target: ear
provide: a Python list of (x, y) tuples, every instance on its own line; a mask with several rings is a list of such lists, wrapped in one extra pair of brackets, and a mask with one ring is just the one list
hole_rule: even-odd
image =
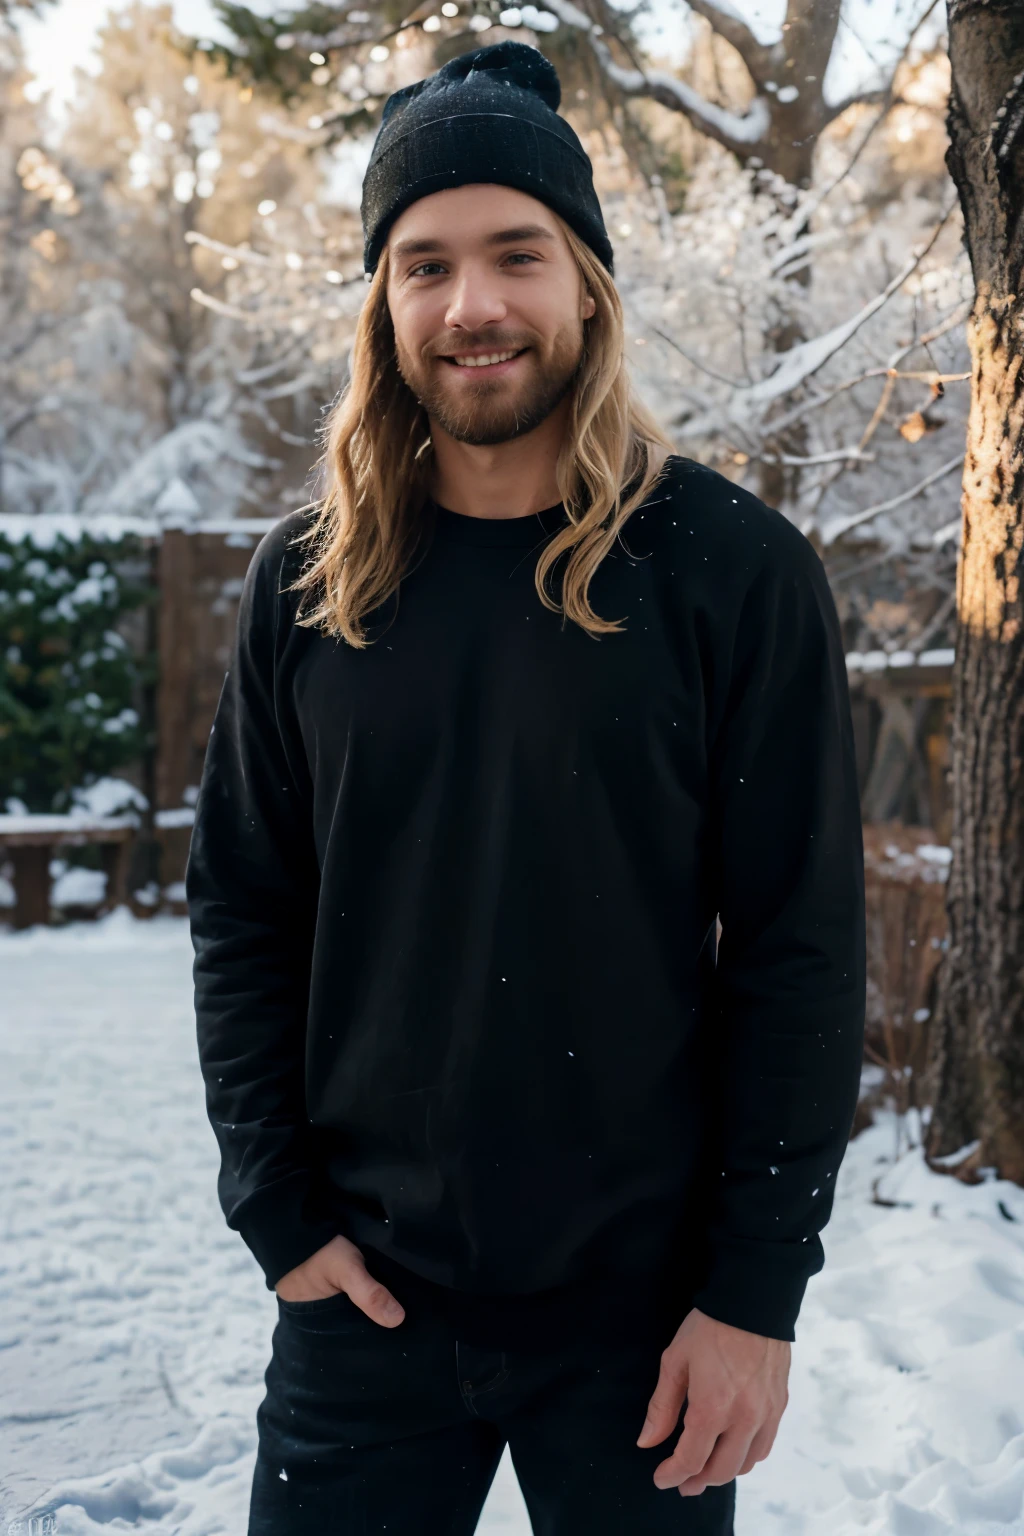
[(581, 302), (581, 319), (585, 320), (593, 317), (596, 311), (596, 303), (592, 295), (588, 289), (584, 289), (584, 291)]

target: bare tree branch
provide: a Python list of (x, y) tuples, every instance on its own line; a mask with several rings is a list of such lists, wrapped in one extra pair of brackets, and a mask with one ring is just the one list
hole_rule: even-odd
[(704, 364), (701, 360), (690, 353), (673, 337), (656, 325), (650, 325), (651, 330), (684, 358), (688, 362), (702, 372), (734, 389), (744, 388), (743, 381), (731, 378)]
[(879, 105), (886, 107), (892, 104), (893, 98), (892, 83), (887, 86), (853, 93), (839, 101), (830, 105), (825, 104), (824, 119), (826, 125), (834, 121), (854, 105)]
[(887, 86), (870, 91), (853, 93), (835, 105), (827, 108), (827, 122), (833, 121), (854, 104), (870, 105), (875, 104), (881, 105), (883, 109), (881, 116), (895, 103), (894, 84), (897, 73), (910, 54), (915, 38), (940, 1), (932, 0), (912, 28), (895, 62), (889, 71), (889, 77)]
[[(970, 302), (958, 304), (946, 318), (930, 332), (903, 345), (895, 351), (885, 365), (865, 370), (841, 382), (827, 392), (815, 395), (808, 400), (799, 402), (783, 416), (773, 419), (773, 429), (781, 430), (814, 411), (828, 404), (839, 395), (872, 378), (879, 377), (893, 379), (906, 376), (899, 371), (898, 364), (913, 351), (940, 337), (964, 323), (970, 310)], [(970, 374), (958, 375), (940, 375), (929, 372), (924, 375), (925, 382), (951, 382), (970, 378)]]
[(752, 78), (759, 86), (771, 78), (779, 55), (779, 47), (761, 44), (744, 19), (727, 0), (687, 0), (690, 9), (708, 21), (715, 32), (733, 47), (740, 56)]
[(876, 504), (848, 517), (836, 519), (822, 531), (822, 542), (827, 546), (846, 535), (849, 531), (876, 516), (892, 510), (914, 498), (940, 479), (951, 473), (963, 464), (965, 454), (961, 453), (905, 491), (883, 502)]

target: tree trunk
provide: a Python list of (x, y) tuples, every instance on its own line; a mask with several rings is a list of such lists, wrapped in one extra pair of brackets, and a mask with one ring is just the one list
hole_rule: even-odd
[(932, 1112), (924, 1144), (929, 1160), (963, 1151), (948, 1170), (972, 1180), (980, 1167), (995, 1167), (1001, 1176), (1024, 1184), (1024, 610), (1020, 578), (1024, 527), (1024, 297), (1022, 290), (1022, 220), (1024, 216), (1024, 11), (1017, 0), (948, 0), (952, 76), (947, 163), (959, 191), (977, 293), (968, 331), (972, 362), (972, 397), (962, 495), (963, 532), (957, 579), (957, 637), (953, 687), (952, 768), (953, 860), (948, 888), (949, 946), (941, 968), (926, 1087)]

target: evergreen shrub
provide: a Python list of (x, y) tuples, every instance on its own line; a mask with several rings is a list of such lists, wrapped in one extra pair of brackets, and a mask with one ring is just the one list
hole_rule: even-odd
[(43, 541), (0, 534), (0, 812), (12, 798), (32, 811), (68, 811), (74, 791), (139, 759), (145, 745), (145, 727), (137, 709), (154, 660), (139, 654), (118, 629), (123, 620), (156, 598), (145, 578), (146, 567), (138, 535), (106, 540), (83, 533), (73, 538), (60, 533)]

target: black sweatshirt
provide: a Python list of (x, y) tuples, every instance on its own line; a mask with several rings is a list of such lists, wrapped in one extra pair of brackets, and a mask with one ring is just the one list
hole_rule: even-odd
[(284, 592), (305, 556), (289, 542), (309, 514), (289, 515), (260, 542), (244, 584), (234, 653), (208, 745), (187, 872), (200, 1061), (221, 1158), (219, 1201), (262, 1267), (268, 1287), (342, 1231), (407, 1308), (427, 1300), (447, 1310), (470, 1343), (535, 1343), (567, 1327), (623, 1336), (664, 1318), (669, 1337), (689, 1307), (761, 1335), (791, 1340), (806, 1283), (824, 1264), (821, 1242), (857, 1101), (864, 1028), (864, 911), (861, 831), (846, 670), (834, 604), (819, 556), (789, 520), (713, 471), (677, 457), (590, 582), (591, 607), (625, 629), (597, 638), (542, 606), (534, 588), (536, 558), (564, 510), (495, 521), (428, 506), (430, 538), (395, 595), (368, 616), (365, 651), (293, 623), (297, 594)]

